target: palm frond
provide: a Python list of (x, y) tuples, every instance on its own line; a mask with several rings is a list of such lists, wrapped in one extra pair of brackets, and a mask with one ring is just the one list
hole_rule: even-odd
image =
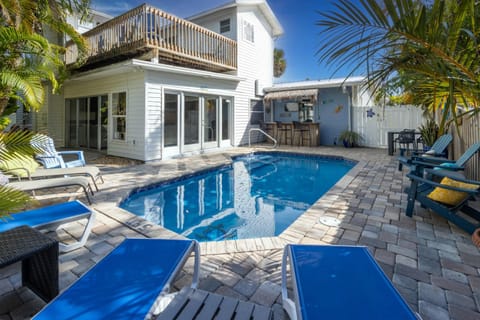
[(11, 214), (18, 210), (22, 209), (29, 203), (33, 200), (29, 195), (19, 190), (11, 188), (4, 186), (0, 186), (0, 220), (9, 218)]

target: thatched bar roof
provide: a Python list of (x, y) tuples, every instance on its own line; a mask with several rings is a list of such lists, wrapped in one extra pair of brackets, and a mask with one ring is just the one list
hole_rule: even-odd
[(265, 94), (264, 99), (265, 101), (278, 100), (302, 100), (309, 99), (311, 103), (316, 103), (318, 95), (318, 89), (305, 89), (301, 90), (297, 90), (277, 91), (269, 92)]

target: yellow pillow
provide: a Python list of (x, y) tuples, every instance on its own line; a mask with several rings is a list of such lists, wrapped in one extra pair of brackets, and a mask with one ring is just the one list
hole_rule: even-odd
[[(435, 201), (454, 206), (462, 202), (468, 197), (468, 193), (436, 187), (427, 197)], [(441, 181), (442, 185), (466, 189), (470, 189), (475, 190), (479, 188), (479, 185), (469, 184), (465, 183), (451, 179), (445, 176)]]

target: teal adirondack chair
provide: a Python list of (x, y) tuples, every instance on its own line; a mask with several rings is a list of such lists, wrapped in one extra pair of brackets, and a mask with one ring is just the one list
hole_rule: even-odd
[[(474, 201), (480, 194), (480, 181), (468, 180), (459, 172), (454, 172), (443, 169), (438, 170), (430, 169), (426, 169), (427, 177), (419, 176), (417, 170), (412, 170), (407, 176), (411, 181), (411, 186), (407, 189), (408, 197), (408, 201), (406, 211), (407, 216), (412, 217), (416, 200), (420, 203), (422, 207), (430, 209), (453, 223), (470, 234), (480, 227), (480, 212), (469, 205), (469, 202)], [(437, 193), (435, 197), (431, 194), (435, 189)], [(437, 182), (440, 177), (441, 182)], [(451, 192), (457, 192), (455, 195)], [(447, 177), (448, 181), (444, 178)]]
[(480, 142), (476, 142), (469, 147), (457, 160), (449, 160), (444, 158), (438, 157), (421, 157), (413, 159), (412, 163), (417, 169), (421, 171), (426, 168), (438, 168), (445, 169), (453, 171), (460, 171), (465, 169), (465, 166), (469, 159), (473, 157), (480, 149)]
[[(444, 134), (437, 139), (432, 146), (430, 150), (426, 152), (422, 152), (414, 151), (411, 157), (404, 156), (404, 149), (401, 149), (401, 153), (398, 158), (399, 162), (398, 167), (398, 171), (402, 171), (404, 165), (410, 166), (412, 163), (412, 161), (418, 158), (423, 159), (421, 158), (436, 157), (441, 157), (445, 155), (448, 145), (452, 142), (453, 138), (451, 134)], [(441, 158), (444, 159), (446, 158)]]

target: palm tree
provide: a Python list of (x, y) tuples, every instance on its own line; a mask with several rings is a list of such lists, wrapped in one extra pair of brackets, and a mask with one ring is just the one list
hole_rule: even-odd
[[(63, 62), (63, 48), (51, 43), (44, 36), (46, 29), (68, 35), (74, 41), (81, 52), (85, 52), (86, 47), (84, 39), (66, 21), (67, 15), (76, 12), (85, 17), (88, 11), (89, 0), (38, 0), (10, 1), (0, 0), (0, 71), (0, 117), (5, 116), (5, 108), (15, 100), (19, 100), (28, 108), (38, 109), (43, 103), (45, 94), (44, 82), (49, 81), (56, 90), (65, 78), (65, 66)], [(34, 150), (30, 147), (31, 133), (23, 132), (4, 133), (0, 131), (0, 158), (1, 162), (24, 156), (31, 156)], [(5, 176), (0, 175), (0, 218), (25, 205), (31, 199), (27, 194), (4, 186)]]
[(434, 114), (440, 107), (443, 111), (440, 131), (443, 131), (449, 119), (456, 123), (457, 107), (461, 104), (468, 113), (478, 112), (480, 103), (480, 53), (477, 48), (480, 38), (480, 29), (477, 23), (480, 13), (480, 4), (474, 0), (435, 0), (427, 2), (418, 0), (385, 0), (381, 2), (373, 0), (363, 0), (358, 4), (345, 0), (340, 0), (333, 5), (337, 8), (330, 12), (319, 12), (321, 17), (317, 24), (321, 29), (323, 44), (317, 52), (320, 61), (337, 65), (338, 69), (347, 66), (351, 67), (351, 74), (360, 69), (367, 67), (369, 86), (374, 90), (392, 83), (400, 83), (402, 89), (414, 98), (414, 102), (428, 108)]
[(286, 61), (284, 57), (284, 50), (275, 48), (274, 51), (274, 77), (278, 78), (279, 77), (285, 72), (286, 66)]
[(12, 27), (0, 28), (0, 51), (3, 55), (0, 59), (0, 115), (4, 115), (4, 111), (11, 99), (20, 100), (23, 104), (36, 110), (43, 104), (44, 96), (43, 80), (49, 80), (55, 90), (58, 88), (58, 83), (57, 78), (63, 70), (63, 63), (61, 59), (61, 48), (50, 44), (46, 39), (39, 35), (22, 32)]
[(52, 88), (56, 90), (65, 78), (65, 66), (63, 62), (63, 56), (64, 48), (51, 43), (43, 36), (46, 28), (67, 35), (78, 45), (80, 52), (84, 53), (86, 49), (85, 40), (66, 21), (66, 16), (74, 11), (86, 15), (90, 0), (70, 0), (48, 1), (42, 0), (36, 1), (28, 0), (19, 2), (0, 0), (0, 26), (0, 50), (1, 54), (0, 63), (0, 116), (5, 116), (4, 111), (10, 99), (19, 99), (27, 107), (36, 110), (43, 104), (45, 93), (42, 83), (47, 80), (52, 84)]
[[(9, 161), (19, 157), (19, 155), (33, 156), (34, 150), (30, 143), (33, 133), (26, 131), (14, 131), (16, 132), (2, 133), (0, 131), (0, 158), (2, 161)], [(22, 191), (7, 187), (3, 185), (5, 181), (5, 177), (0, 171), (0, 219), (4, 218), (13, 212), (24, 207), (28, 203), (32, 200), (30, 196)]]

